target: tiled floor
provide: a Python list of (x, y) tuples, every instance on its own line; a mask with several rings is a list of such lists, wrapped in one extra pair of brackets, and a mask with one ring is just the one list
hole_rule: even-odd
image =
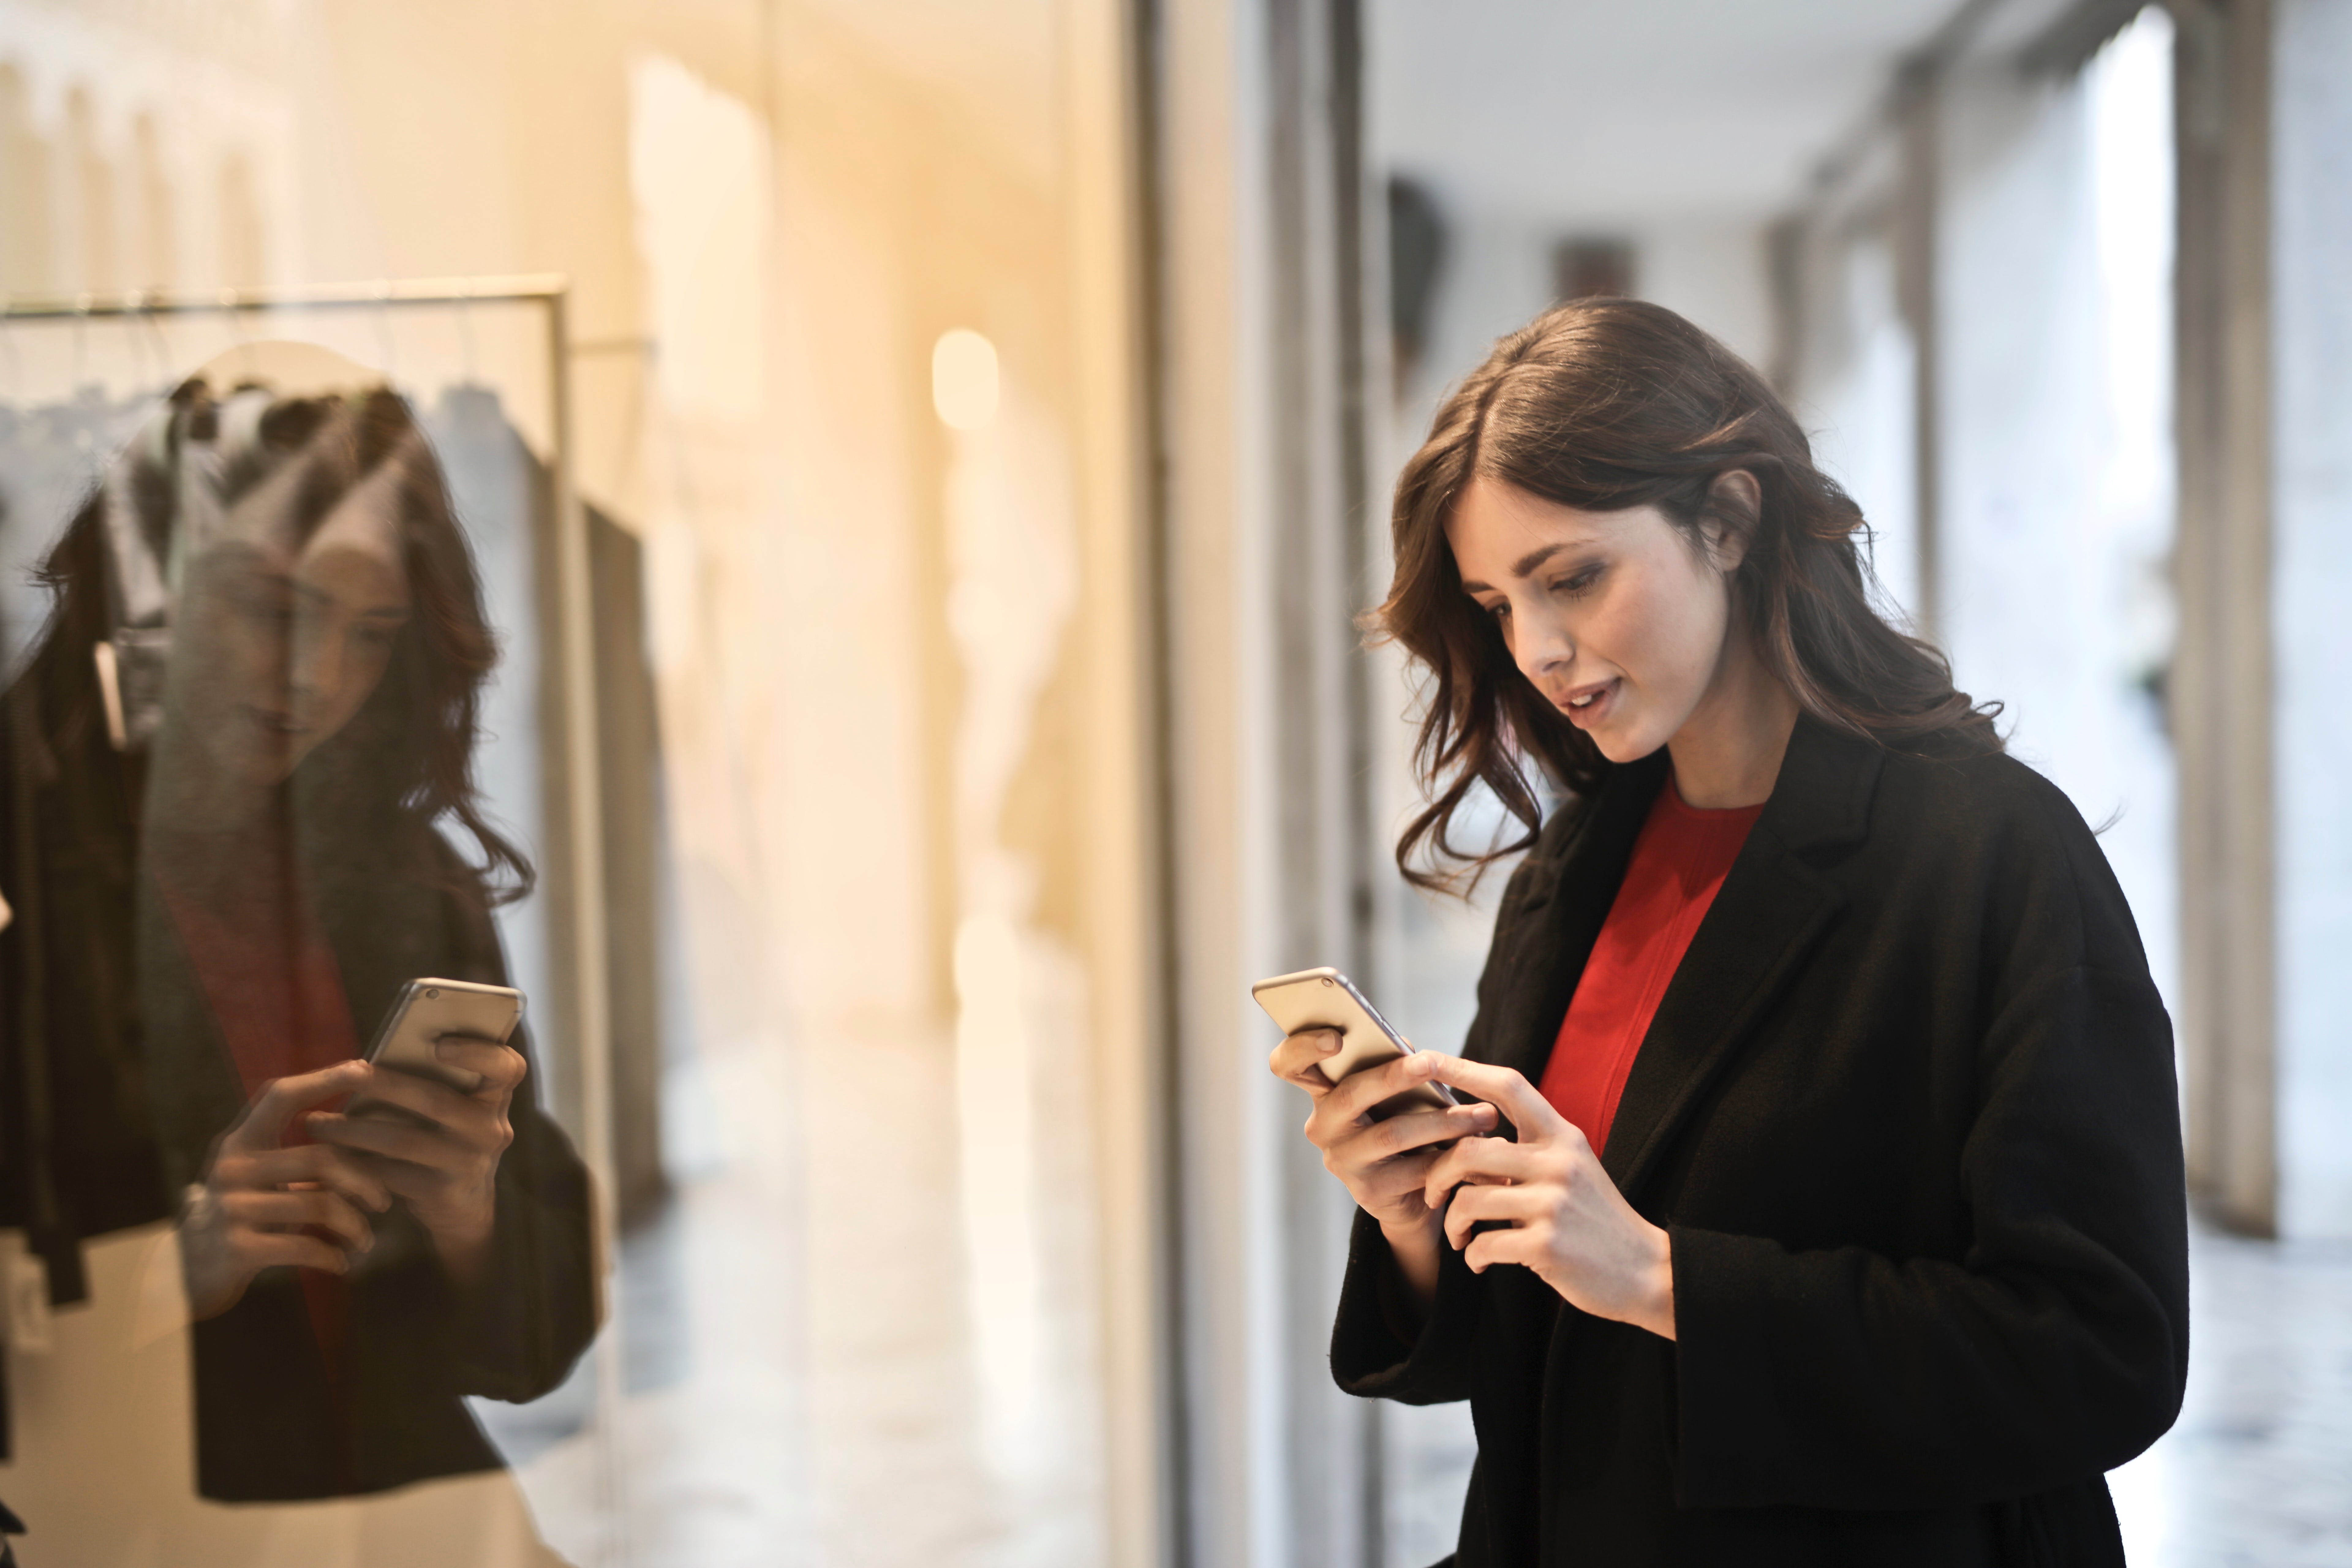
[(2111, 1478), (2133, 1568), (2352, 1568), (2352, 1247), (2263, 1243), (2200, 1233), (2192, 1245), (2191, 1371), (2183, 1413), (2172, 1431), (2147, 1454)]
[[(1092, 1342), (1083, 1330), (1086, 1210), (1066, 1198), (1044, 1205), (1034, 1222), (1055, 1310), (1044, 1316), (1032, 1418), (992, 1423), (978, 1357), (956, 1181), (955, 1078), (950, 1045), (916, 1030), (829, 1037), (798, 1068), (776, 1042), (746, 1042), (706, 1063), (713, 1158), (680, 1188), (672, 1212), (623, 1246), (621, 1395), (595, 1426), (593, 1364), (564, 1392), (523, 1411), (486, 1411), (550, 1543), (580, 1568), (1081, 1568), (1102, 1561), (1098, 1465), (1075, 1446), (1100, 1426), (1084, 1408)], [(1083, 1078), (1064, 1072), (1040, 1099), (1040, 1113), (1081, 1125)], [(1049, 1193), (1083, 1193), (1087, 1183), (1066, 1149), (1041, 1173)], [(803, 1119), (772, 1112), (793, 1103), (814, 1108)]]

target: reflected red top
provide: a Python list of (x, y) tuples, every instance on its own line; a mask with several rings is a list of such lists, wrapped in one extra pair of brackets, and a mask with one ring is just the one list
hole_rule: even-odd
[(1684, 804), (1670, 777), (1657, 795), (1638, 837), (1625, 876), (1583, 971), (1542, 1078), (1539, 1090), (1565, 1118), (1584, 1131), (1596, 1154), (1604, 1149), (1626, 1079), (1665, 990), (1763, 805), (1705, 811)]
[[(284, 922), (291, 931), (258, 931), (223, 917), (186, 894), (159, 868), (155, 880), (249, 1101), (278, 1079), (317, 1071), (353, 1059), (361, 1054), (338, 964), (317, 918), (289, 889)], [(312, 1141), (299, 1124), (288, 1130), (286, 1143)]]
[[(361, 1055), (337, 959), (317, 916), (278, 857), (257, 847), (253, 876), (237, 887), (227, 909), (207, 902), (172, 876), (168, 852), (152, 861), (153, 879), (249, 1103), (275, 1080), (332, 1067)], [(326, 1376), (327, 1398), (345, 1448), (338, 1459), (347, 1490), (355, 1487), (357, 1427), (352, 1399), (352, 1305), (347, 1279), (306, 1267), (296, 1271)], [(316, 1142), (299, 1119), (280, 1135), (286, 1147)], [(339, 1099), (320, 1109), (341, 1109)]]

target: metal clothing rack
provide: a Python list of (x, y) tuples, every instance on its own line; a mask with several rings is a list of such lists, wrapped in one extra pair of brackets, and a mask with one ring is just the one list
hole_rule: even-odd
[[(0, 323), (308, 311), (357, 311), (415, 307), (461, 308), (476, 304), (518, 303), (540, 306), (546, 322), (555, 534), (555, 665), (564, 738), (560, 772), (565, 827), (562, 847), (567, 871), (557, 949), (569, 962), (573, 1058), (579, 1070), (582, 1155), (604, 1199), (593, 1205), (601, 1274), (616, 1254), (609, 984), (591, 571), (585, 512), (577, 491), (570, 364), (573, 352), (568, 312), (569, 279), (560, 273), (394, 279), (352, 283), (233, 288), (182, 293), (160, 290), (0, 298)], [(595, 1354), (600, 1383), (614, 1394), (619, 1388), (617, 1301), (607, 1299)], [(614, 1520), (625, 1536), (625, 1521), (615, 1508)]]

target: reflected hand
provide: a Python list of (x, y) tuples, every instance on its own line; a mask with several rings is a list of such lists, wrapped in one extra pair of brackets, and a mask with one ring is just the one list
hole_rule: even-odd
[(1304, 1131), (1322, 1154), (1327, 1170), (1340, 1180), (1360, 1206), (1380, 1223), (1407, 1285), (1423, 1308), (1434, 1298), (1438, 1258), (1440, 1205), (1428, 1198), (1430, 1175), (1449, 1140), (1474, 1140), (1499, 1125), (1496, 1107), (1481, 1103), (1412, 1111), (1374, 1121), (1370, 1111), (1397, 1095), (1431, 1080), (1433, 1063), (1447, 1059), (1420, 1051), (1353, 1073), (1334, 1086), (1324, 1075), (1319, 1063), (1340, 1050), (1340, 1034), (1328, 1029), (1305, 1031), (1288, 1037), (1269, 1056), (1274, 1074), (1307, 1090), (1314, 1102)]
[(193, 1318), (208, 1319), (234, 1307), (258, 1272), (271, 1267), (307, 1267), (341, 1275), (373, 1242), (365, 1212), (387, 1209), (391, 1198), (384, 1183), (336, 1149), (321, 1144), (284, 1146), (282, 1137), (291, 1120), (310, 1107), (364, 1087), (370, 1071), (364, 1063), (353, 1062), (270, 1082), (219, 1142), (180, 1226), (182, 1265)]
[[(1517, 1129), (1517, 1141), (1467, 1139), (1434, 1160), (1426, 1178), (1424, 1201), (1444, 1210), (1444, 1235), (1475, 1272), (1496, 1264), (1520, 1264), (1533, 1270), (1571, 1304), (1594, 1316), (1632, 1323), (1671, 1340), (1675, 1337), (1671, 1250), (1667, 1232), (1643, 1219), (1621, 1194), (1580, 1130), (1571, 1124), (1517, 1071), (1443, 1056), (1431, 1062), (1431, 1077), (1493, 1102)], [(1507, 1226), (1473, 1236), (1472, 1227), (1484, 1220)]]
[[(364, 1101), (349, 1113), (312, 1112), (306, 1121), (311, 1135), (345, 1152), (403, 1200), (431, 1236), (446, 1268), (462, 1281), (476, 1277), (487, 1255), (495, 1220), (497, 1171), (514, 1133), (509, 1115), (511, 1097), (527, 1074), (527, 1059), (510, 1047), (483, 1039), (452, 1035), (440, 1037), (436, 1051), (445, 1064), (479, 1075), (479, 1087), (467, 1094), (420, 1076), (390, 1069), (373, 1070)], [(392, 1107), (400, 1114), (367, 1114), (370, 1105)]]

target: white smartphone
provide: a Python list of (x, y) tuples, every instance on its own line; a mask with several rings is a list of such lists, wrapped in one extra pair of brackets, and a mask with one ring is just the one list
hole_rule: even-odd
[[(1358, 1071), (1410, 1053), (1416, 1048), (1389, 1024), (1347, 976), (1328, 966), (1262, 980), (1252, 986), (1253, 998), (1288, 1036), (1314, 1028), (1333, 1028), (1343, 1036), (1340, 1051), (1317, 1065), (1334, 1085)], [(1429, 1082), (1386, 1100), (1371, 1110), (1376, 1121), (1410, 1110), (1442, 1109), (1457, 1103), (1444, 1086)]]
[(480, 1088), (481, 1075), (441, 1062), (435, 1047), (443, 1036), (461, 1036), (505, 1045), (519, 1024), (524, 1008), (524, 995), (514, 988), (436, 978), (418, 978), (406, 984), (388, 1012), (364, 1058), (373, 1064), (435, 1080), (465, 1094)]

